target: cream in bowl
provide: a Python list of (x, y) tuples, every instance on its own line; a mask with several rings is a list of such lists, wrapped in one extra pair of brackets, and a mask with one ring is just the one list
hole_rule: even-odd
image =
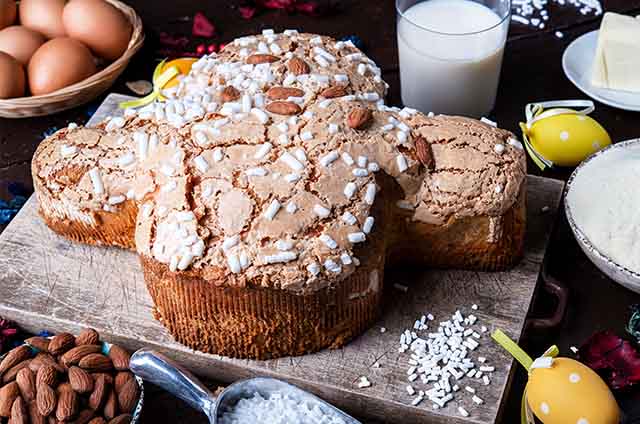
[(568, 182), (565, 206), (566, 214), (574, 234), (584, 252), (596, 266), (611, 278), (629, 289), (640, 293), (640, 184), (640, 140), (633, 140), (613, 145), (591, 156), (576, 169)]

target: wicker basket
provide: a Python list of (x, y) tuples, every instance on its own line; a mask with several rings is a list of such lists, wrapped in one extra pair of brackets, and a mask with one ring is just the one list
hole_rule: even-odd
[(141, 19), (131, 7), (117, 0), (106, 0), (123, 13), (131, 23), (133, 28), (131, 38), (127, 49), (122, 56), (97, 73), (82, 81), (45, 95), (7, 99), (0, 100), (0, 116), (7, 118), (19, 118), (40, 116), (52, 114), (84, 104), (94, 99), (111, 87), (120, 74), (124, 71), (131, 58), (142, 47), (144, 36)]

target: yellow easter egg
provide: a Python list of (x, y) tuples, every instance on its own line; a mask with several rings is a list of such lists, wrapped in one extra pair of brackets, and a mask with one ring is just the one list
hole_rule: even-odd
[(163, 86), (164, 89), (169, 88), (175, 86), (179, 83), (179, 75), (186, 75), (190, 72), (192, 65), (199, 59), (191, 58), (178, 58), (164, 63), (157, 74), (160, 75), (166, 70), (174, 66), (179, 70), (179, 74), (172, 78), (168, 83)]
[(536, 416), (545, 424), (619, 424), (620, 416), (619, 408), (613, 395), (603, 380), (592, 370), (578, 361), (567, 358), (555, 358), (551, 368), (539, 368), (533, 369), (529, 376), (529, 381), (527, 385), (527, 403)]
[(544, 157), (559, 166), (575, 166), (595, 152), (611, 144), (610, 136), (600, 124), (587, 115), (566, 113), (545, 118), (534, 122), (528, 133), (529, 139), (534, 149)]

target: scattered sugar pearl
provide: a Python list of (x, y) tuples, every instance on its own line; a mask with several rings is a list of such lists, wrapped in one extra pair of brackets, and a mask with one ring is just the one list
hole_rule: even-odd
[(290, 214), (292, 214), (296, 212), (297, 210), (297, 205), (294, 203), (293, 202), (289, 202), (286, 207), (286, 211)]
[(380, 329), (380, 333), (384, 333), (388, 330), (384, 327), (381, 327)]
[(361, 388), (366, 388), (371, 386), (371, 383), (366, 376), (361, 376), (358, 382), (358, 387)]
[(494, 151), (498, 154), (502, 154), (505, 150), (505, 148), (503, 144), (502, 144), (499, 143), (494, 146)]
[(503, 191), (503, 189), (502, 185), (498, 184), (495, 187), (495, 192), (499, 194)]
[(564, 35), (561, 31), (557, 31), (556, 30), (555, 35), (558, 39), (562, 39), (564, 36)]
[(318, 204), (314, 205), (313, 210), (316, 215), (321, 218), (327, 218), (330, 214), (330, 210), (321, 205)]

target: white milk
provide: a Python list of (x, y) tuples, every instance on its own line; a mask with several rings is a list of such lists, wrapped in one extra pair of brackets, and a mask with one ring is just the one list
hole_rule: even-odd
[(594, 246), (617, 263), (635, 272), (640, 272), (640, 199), (640, 190), (637, 185), (640, 180), (640, 144), (623, 148), (614, 149), (595, 158), (583, 167), (572, 183), (567, 198), (575, 223)]
[(413, 5), (398, 18), (398, 37), (402, 98), (405, 105), (427, 112), (463, 115), (477, 117), (488, 115), (494, 106), (509, 20), (501, 21), (501, 17), (488, 7), (470, 0), (429, 0)]

